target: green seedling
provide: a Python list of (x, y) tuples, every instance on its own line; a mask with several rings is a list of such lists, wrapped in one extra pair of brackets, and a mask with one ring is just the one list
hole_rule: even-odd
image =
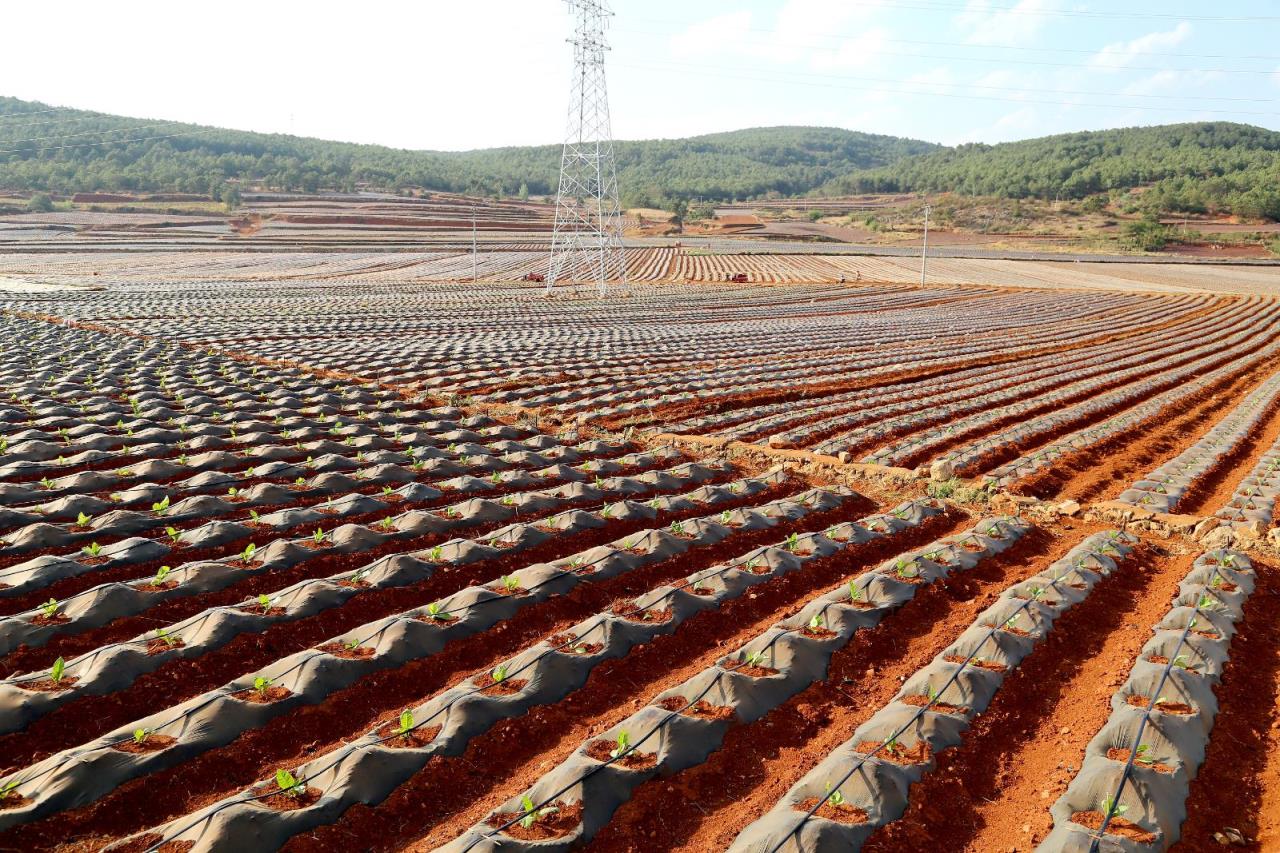
[(401, 714), (399, 718), (399, 727), (396, 733), (402, 737), (407, 737), (413, 728), (414, 724), (414, 715), (410, 710), (406, 709)]
[(264, 593), (257, 596), (257, 602), (262, 609), (265, 614), (270, 611), (272, 603), (271, 597)]
[(685, 531), (683, 522), (679, 521), (673, 521), (670, 526), (671, 535), (680, 536), (684, 535)]
[(538, 820), (548, 815), (556, 813), (559, 810), (553, 806), (544, 807), (539, 809), (529, 797), (526, 795), (521, 797), (521, 807), (524, 813), (523, 817), (520, 820), (520, 824), (523, 828), (528, 829), (532, 827)]
[(255, 554), (257, 549), (255, 544), (249, 543), (243, 550), (241, 556), (241, 561), (247, 564), (251, 562)]
[(92, 517), (83, 512), (80, 512), (77, 517), (77, 526), (84, 527), (89, 526)]
[(160, 501), (152, 503), (152, 511), (158, 515), (164, 515), (170, 507), (170, 499), (167, 495)]
[(289, 796), (296, 798), (300, 798), (303, 793), (302, 787), (304, 782), (296, 778), (289, 770), (279, 769), (276, 772), (276, 783), (281, 792)]
[(428, 559), (433, 562), (438, 562), (443, 560), (443, 546), (436, 545), (428, 550)]
[(64, 658), (60, 656), (56, 660), (53, 665), (50, 672), (50, 678), (55, 685), (60, 684), (65, 675), (66, 662)]
[(904, 749), (902, 747), (898, 742), (896, 737), (892, 736), (884, 741), (884, 750), (891, 755), (896, 755)]
[(500, 580), (504, 589), (509, 593), (513, 593), (520, 589), (520, 579), (514, 575), (502, 575)]
[(181, 532), (171, 526), (165, 526), (165, 533), (175, 545), (180, 543), (181, 536)]
[(613, 505), (605, 505), (601, 511), (601, 517), (605, 519), (611, 518), (614, 514), (615, 510)]
[(1134, 757), (1136, 762), (1149, 766), (1155, 764), (1155, 758), (1150, 753), (1150, 744), (1141, 744), (1136, 749)]
[(749, 654), (745, 659), (745, 664), (752, 667), (759, 666), (765, 658), (765, 652), (762, 650)]
[(811, 631), (821, 631), (825, 629), (825, 619), (821, 613), (815, 613), (809, 621), (808, 626)]
[(799, 541), (799, 537), (797, 533), (792, 533), (786, 538), (784, 546), (785, 550), (793, 553), (798, 549)]
[(18, 781), (11, 780), (4, 783), (0, 788), (0, 801), (10, 798), (17, 798), (21, 796), (17, 791)]
[(491, 678), (494, 683), (499, 684), (506, 680), (509, 674), (509, 667), (505, 664), (500, 664), (491, 671)]
[(295, 485), (299, 487), (305, 486), (305, 478), (299, 476), (295, 481)]
[(857, 581), (850, 581), (848, 585), (850, 602), (862, 601), (863, 592), (857, 585)]
[(82, 552), (92, 558), (98, 557), (102, 550), (102, 546), (96, 542), (91, 542), (89, 545), (82, 548)]
[(180, 641), (179, 637), (171, 634), (164, 629), (155, 629), (156, 637), (170, 647), (175, 647)]
[(326, 538), (326, 534), (322, 528), (317, 528), (313, 534), (312, 538), (315, 544), (322, 544)]
[(1172, 662), (1172, 666), (1178, 667), (1184, 669), (1189, 669), (1188, 657), (1184, 654), (1178, 654)]
[(162, 565), (157, 571), (151, 584), (158, 587), (163, 585), (171, 572), (171, 567), (167, 565)]
[(60, 605), (59, 601), (55, 598), (51, 598), (46, 602), (38, 606), (40, 610), (46, 619), (51, 619), (55, 617), (59, 611)]
[(227, 494), (229, 498), (236, 498), (239, 494), (239, 490), (235, 487), (229, 487)]
[(1113, 797), (1106, 797), (1103, 802), (1103, 810), (1104, 816), (1108, 819), (1124, 814), (1128, 810), (1128, 806), (1118, 803)]
[(383, 531), (389, 531), (394, 527), (394, 523), (391, 517), (387, 516), (380, 522), (380, 526)]
[(611, 759), (618, 759), (631, 750), (630, 735), (626, 730), (621, 730), (616, 739), (616, 747), (610, 753)]
[(348, 641), (342, 641), (342, 647), (349, 651), (354, 651), (360, 647), (360, 641), (357, 639), (353, 639)]
[(273, 679), (263, 676), (258, 676), (254, 678), (253, 689), (258, 692), (261, 696), (265, 696), (269, 688), (273, 684)]
[(133, 733), (133, 740), (135, 744), (141, 745), (145, 743), (148, 738), (150, 733), (148, 729), (144, 728), (136, 728)]
[(426, 607), (426, 615), (433, 620), (445, 622), (451, 621), (456, 617), (444, 610), (438, 602), (433, 602)]
[(827, 803), (837, 808), (844, 805), (846, 801), (839, 789), (833, 789), (829, 781), (826, 785), (826, 795), (825, 799)]
[(256, 510), (250, 509), (249, 512), (250, 522), (253, 524), (258, 524), (260, 518), (259, 514)]
[(53, 490), (54, 484), (52, 480), (46, 476), (41, 479), (40, 482), (41, 486), (47, 490)]

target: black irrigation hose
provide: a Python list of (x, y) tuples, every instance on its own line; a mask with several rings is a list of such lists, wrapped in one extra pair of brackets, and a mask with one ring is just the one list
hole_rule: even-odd
[[(1195, 624), (1197, 615), (1202, 611), (1198, 600), (1179, 638), (1179, 641), (1162, 670), (1160, 678), (1153, 692), (1147, 698), (1147, 705), (1142, 714), (1130, 754), (1126, 761), (1118, 784), (1111, 798), (1109, 807), (1104, 805), (1103, 821), (1096, 833), (1093, 833), (1088, 853), (1098, 853), (1103, 836), (1113, 817), (1118, 816), (1119, 800), (1131, 775), (1141, 742), (1152, 713), (1156, 710), (1156, 704), (1163, 688), (1175, 665), (1178, 653), (1185, 643), (1188, 636)], [(1220, 577), (1220, 564), (1215, 562), (1208, 583), (1212, 584), (1215, 578)]]
[[(855, 765), (832, 786), (832, 791), (837, 791), (869, 760), (891, 745), (940, 700), (942, 694), (954, 684), (965, 669), (977, 656), (977, 651), (1000, 630), (1023, 613), (1036, 599), (1029, 598), (1016, 608), (1013, 615), (1000, 626), (993, 626), (987, 634), (979, 642), (974, 645), (974, 649), (957, 668), (938, 691), (922, 706), (896, 731), (873, 750), (858, 759)], [(769, 853), (778, 853), (826, 803), (828, 798), (823, 797), (810, 809), (796, 826), (786, 836), (770, 849)], [(1060, 576), (1050, 581), (1049, 585), (1057, 589)]]
[[(570, 575), (578, 574), (583, 568), (590, 568), (622, 552), (618, 549), (613, 549), (607, 554), (593, 561), (564, 570), (525, 590), (530, 593), (544, 585)], [(208, 706), (228, 694), (222, 687), (210, 692), (206, 701), (157, 725), (155, 729), (164, 728)], [(416, 617), (407, 616), (402, 613), (388, 617), (392, 622), (355, 643), (358, 648), (384, 633), (398, 622), (421, 620)], [(127, 742), (132, 739), (123, 739), (116, 743), (74, 751), (66, 760), (73, 761), (82, 755), (108, 748)], [(492, 597), (479, 600), (463, 609), (469, 610), (498, 601), (506, 600), (509, 596), (496, 593)], [(32, 777), (19, 781), (19, 785), (24, 785), (55, 772), (63, 765), (58, 765)], [(292, 667), (279, 674), (277, 678), (284, 677), (296, 671), (308, 661), (300, 661)], [(437, 615), (446, 615), (455, 611), (440, 611)], [(308, 649), (302, 651), (315, 651), (319, 654), (326, 654), (316, 649)], [(644, 538), (652, 536), (654, 531), (649, 531)], [(808, 492), (818, 492), (817, 488)], [(445, 622), (452, 620), (438, 620)]]
[[(585, 630), (582, 636), (575, 637), (557, 646), (551, 647), (522, 666), (515, 670), (506, 674), (501, 681), (507, 681), (532, 667), (551, 654), (583, 643), (588, 634), (604, 624), (606, 617), (602, 616), (598, 622)], [(168, 834), (170, 839), (186, 832), (202, 822), (212, 817), (222, 810), (236, 804), (264, 799), (274, 795), (278, 791), (272, 791), (265, 794), (245, 797), (229, 801), (220, 805), (207, 815), (184, 826), (175, 832)], [(441, 708), (429, 717), (417, 722), (406, 731), (412, 731), (429, 724), (441, 715), (451, 709), (456, 702), (488, 689), (493, 685), (486, 685), (482, 687), (473, 685), (471, 689)], [(330, 769), (357, 749), (364, 749), (384, 743), (396, 737), (402, 736), (403, 732), (395, 732), (388, 736), (382, 737), (370, 744), (354, 745), (348, 750), (335, 757), (333, 761), (317, 770), (312, 775), (320, 775)], [(681, 712), (677, 711), (672, 713), (660, 724), (633, 745), (627, 752), (631, 751), (645, 741), (672, 718)], [(681, 710), (685, 710), (704, 698), (710, 690), (719, 680), (721, 673), (692, 701)], [(566, 571), (547, 579), (542, 583), (547, 583), (570, 574), (574, 574), (585, 566), (580, 566), (572, 571)], [(609, 554), (585, 565), (587, 568), (622, 552), (615, 550)], [(495, 597), (476, 602), (474, 606), (507, 598), (499, 594)], [(548, 800), (540, 804), (535, 811), (563, 794), (568, 788), (558, 792)], [(758, 555), (775, 546), (761, 546), (750, 553)], [(664, 599), (668, 595), (674, 593), (674, 588), (671, 592), (648, 604), (644, 609), (650, 608)], [(147, 850), (156, 850), (167, 841), (163, 838)], [(723, 572), (735, 567), (735, 565), (726, 565), (715, 573)], [(518, 822), (521, 818), (517, 818), (502, 827), (502, 830)], [(361, 645), (383, 631), (379, 631), (370, 637), (361, 641), (356, 645)], [(710, 574), (703, 574), (698, 581), (714, 575)], [(685, 586), (692, 585), (697, 582), (691, 582), (686, 579)], [(537, 588), (537, 584), (528, 590), (530, 591)], [(594, 768), (588, 775), (594, 772), (600, 768)], [(300, 780), (298, 784), (304, 784), (306, 780)], [(605, 764), (613, 763), (614, 758)], [(441, 610), (442, 614), (451, 612)], [(495, 680), (495, 684), (502, 682)], [(811, 492), (818, 490), (812, 488)]]
[[(110, 649), (138, 645), (147, 645), (151, 640), (144, 640), (119, 641), (98, 647), (92, 651), (95, 655)], [(215, 611), (230, 609), (238, 609), (245, 604), (252, 605), (260, 603), (255, 599), (248, 599), (240, 605), (223, 605), (208, 609), (195, 616), (206, 620), (211, 617)], [(395, 554), (390, 554), (378, 559), (370, 566), (363, 567), (352, 573), (352, 580), (366, 571), (371, 571), (374, 565), (411, 552), (400, 552)], [(14, 676), (4, 680), (13, 683), (20, 683), (28, 681), (39, 680), (45, 676), (41, 670), (21, 676)], [(618, 503), (626, 498), (620, 498), (603, 504), (598, 508), (583, 509), (578, 511), (590, 513), (601, 512), (610, 505)], [(443, 548), (454, 543), (469, 542), (476, 542), (476, 539), (467, 539), (455, 537), (431, 548)], [(331, 577), (307, 579), (294, 586), (300, 587), (311, 584), (329, 582)], [(96, 588), (91, 588), (61, 601), (60, 604), (75, 600), (93, 591)], [(575, 510), (563, 510), (551, 515), (550, 519), (554, 519), (565, 512), (570, 512)], [(157, 635), (157, 639), (164, 639), (164, 637)], [(127, 583), (126, 580), (117, 583)]]

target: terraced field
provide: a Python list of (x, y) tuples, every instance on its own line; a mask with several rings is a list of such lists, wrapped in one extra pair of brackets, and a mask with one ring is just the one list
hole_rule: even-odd
[(4, 295), (0, 318), (0, 848), (20, 850), (806, 851), (1275, 849), (1280, 846), (1280, 538), (1273, 515), (1280, 475), (1280, 300), (1205, 292), (832, 281), (808, 258), (767, 287), (713, 281), (749, 262), (663, 252), (707, 281), (648, 285), (612, 299), (541, 299), (506, 265), (484, 283), (426, 282), (420, 256), (190, 254), (183, 275), (173, 255), (57, 256), (44, 272), (72, 289)]

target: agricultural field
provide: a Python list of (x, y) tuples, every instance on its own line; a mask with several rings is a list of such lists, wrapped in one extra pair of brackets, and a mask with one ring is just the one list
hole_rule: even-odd
[[(0, 255), (0, 849), (72, 851), (369, 850), (450, 851), (1116, 851), (1280, 849), (1280, 307), (1275, 267), (938, 259), (925, 286), (908, 259), (858, 255), (707, 252), (648, 245), (628, 249), (626, 278), (604, 299), (566, 290), (549, 299), (519, 277), (546, 266), (538, 249), (496, 234), (477, 257), (444, 245), (411, 252), (73, 249)], [(276, 221), (307, 216), (300, 201), (279, 199)]]

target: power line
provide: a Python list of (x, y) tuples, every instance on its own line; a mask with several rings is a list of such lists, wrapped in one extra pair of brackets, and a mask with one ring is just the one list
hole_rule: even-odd
[(121, 140), (110, 140), (95, 142), (76, 143), (68, 145), (18, 149), (0, 150), (0, 154), (22, 153), (31, 154), (39, 154), (47, 151), (51, 151), (122, 144), (200, 135), (223, 132), (223, 128), (207, 128), (207, 129)]
[[(1025, 98), (1011, 98), (970, 94), (934, 92), (878, 87), (870, 91), (882, 93), (916, 95), (954, 99), (978, 100), (1010, 103), (1150, 111), (1155, 112), (1186, 112), (1175, 108), (1127, 104), (1103, 103)], [(712, 67), (704, 66), (695, 66), (699, 74), (728, 79), (739, 79), (757, 82), (796, 83), (800, 81), (772, 76), (748, 76), (726, 74)], [(1196, 108), (1192, 111), (1202, 113), (1241, 116), (1260, 116), (1274, 118), (1280, 114), (1273, 111), (1221, 110)], [(639, 69), (686, 73), (687, 69), (676, 67), (654, 65), (614, 63), (619, 66)], [(867, 91), (866, 87), (843, 85), (832, 83), (804, 81), (804, 85), (818, 87), (863, 91)], [(909, 85), (955, 85), (914, 82)]]
[[(939, 61), (966, 62), (985, 64), (1010, 64), (1106, 71), (1174, 71), (1244, 75), (1254, 75), (1268, 77), (1275, 74), (1275, 69), (1192, 68), (1188, 67), (1150, 66), (1123, 64), (1075, 63), (990, 56), (961, 56), (875, 49), (875, 53), (879, 55)], [(778, 44), (773, 40), (755, 40), (753, 43), (758, 51), (777, 50)], [(795, 46), (827, 51), (836, 50), (830, 45), (791, 41)], [(624, 30), (641, 35), (669, 35), (672, 33), (638, 30)], [(778, 34), (780, 30), (758, 30)], [(1102, 50), (1092, 52), (1095, 56)]]
[[(1277, 104), (1280, 99), (1220, 96), (1169, 95), (1090, 90), (1078, 90), (1005, 86), (971, 83), (936, 82), (907, 78), (894, 78), (860, 75), (828, 74), (817, 72), (777, 70), (770, 72), (752, 72), (764, 74), (778, 74), (802, 77), (815, 77), (837, 80), (853, 80), (877, 83), (890, 83), (916, 86), (957, 87), (1005, 92), (1024, 92), (1033, 93), (1155, 99), (1183, 102), (1190, 100)], [(684, 67), (700, 72), (719, 69), (720, 67), (670, 61), (668, 65)]]
[(1068, 17), (1147, 20), (1152, 19), (1196, 21), (1207, 23), (1238, 23), (1280, 21), (1280, 16), (1268, 15), (1246, 15), (1230, 16), (1190, 15), (1152, 12), (1125, 12), (1017, 7), (988, 5), (978, 9), (971, 9), (966, 5), (957, 5), (931, 0), (895, 0), (893, 7), (931, 11), (983, 14), (990, 13)]
[[(932, 47), (938, 46), (986, 50), (996, 49), (1026, 51), (1038, 53), (1061, 53), (1083, 55), (1094, 55), (1103, 49), (1094, 49), (998, 44), (897, 38), (883, 38), (886, 43), (913, 44)], [(1250, 54), (1213, 54), (1158, 51), (1131, 51), (1132, 55), (1178, 58), (1280, 61), (1280, 55)], [(787, 31), (825, 39), (853, 39), (855, 35), (844, 33), (817, 33), (810, 31)], [(671, 19), (651, 18), (637, 18), (633, 20), (662, 24), (671, 24), (683, 27), (687, 26), (688, 22)], [(749, 31), (778, 35), (783, 32), (780, 28), (756, 27), (745, 27)]]

